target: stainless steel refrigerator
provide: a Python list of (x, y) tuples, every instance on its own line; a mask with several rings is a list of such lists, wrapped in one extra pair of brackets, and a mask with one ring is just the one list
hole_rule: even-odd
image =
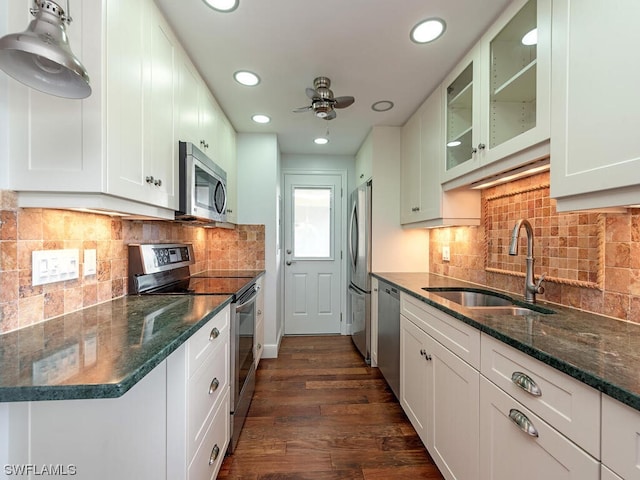
[(371, 326), (370, 304), (371, 284), (371, 200), (372, 182), (368, 181), (355, 189), (350, 198), (350, 214), (348, 236), (350, 271), (350, 284), (348, 289), (352, 328), (352, 340), (363, 356), (366, 362), (370, 364)]

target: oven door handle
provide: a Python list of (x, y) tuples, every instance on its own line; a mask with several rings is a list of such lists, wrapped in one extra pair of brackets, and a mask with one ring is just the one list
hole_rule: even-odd
[(253, 294), (245, 301), (241, 304), (236, 305), (235, 307), (236, 311), (251, 303), (256, 299), (258, 295), (259, 287), (255, 287), (255, 290)]

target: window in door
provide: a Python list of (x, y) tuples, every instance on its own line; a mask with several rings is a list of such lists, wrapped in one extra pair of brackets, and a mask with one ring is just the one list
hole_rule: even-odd
[(325, 187), (314, 188), (304, 187), (295, 187), (293, 198), (294, 202), (294, 222), (293, 241), (294, 249), (293, 256), (297, 258), (314, 259), (329, 259), (333, 257), (332, 241), (333, 233), (332, 217), (333, 189)]

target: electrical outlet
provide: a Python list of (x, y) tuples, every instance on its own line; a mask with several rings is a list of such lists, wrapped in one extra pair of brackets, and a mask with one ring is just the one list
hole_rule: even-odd
[(442, 261), (449, 262), (450, 260), (450, 247), (447, 245), (446, 245), (442, 247)]

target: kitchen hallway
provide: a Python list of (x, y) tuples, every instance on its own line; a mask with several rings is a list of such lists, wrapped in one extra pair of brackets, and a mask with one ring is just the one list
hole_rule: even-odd
[(411, 479), (443, 479), (378, 369), (367, 366), (355, 348), (349, 336), (288, 336), (283, 338), (278, 359), (262, 359), (257, 373), (256, 391), (235, 454), (225, 458), (218, 479), (269, 480), (319, 480), (339, 480), (362, 479), (368, 480)]

